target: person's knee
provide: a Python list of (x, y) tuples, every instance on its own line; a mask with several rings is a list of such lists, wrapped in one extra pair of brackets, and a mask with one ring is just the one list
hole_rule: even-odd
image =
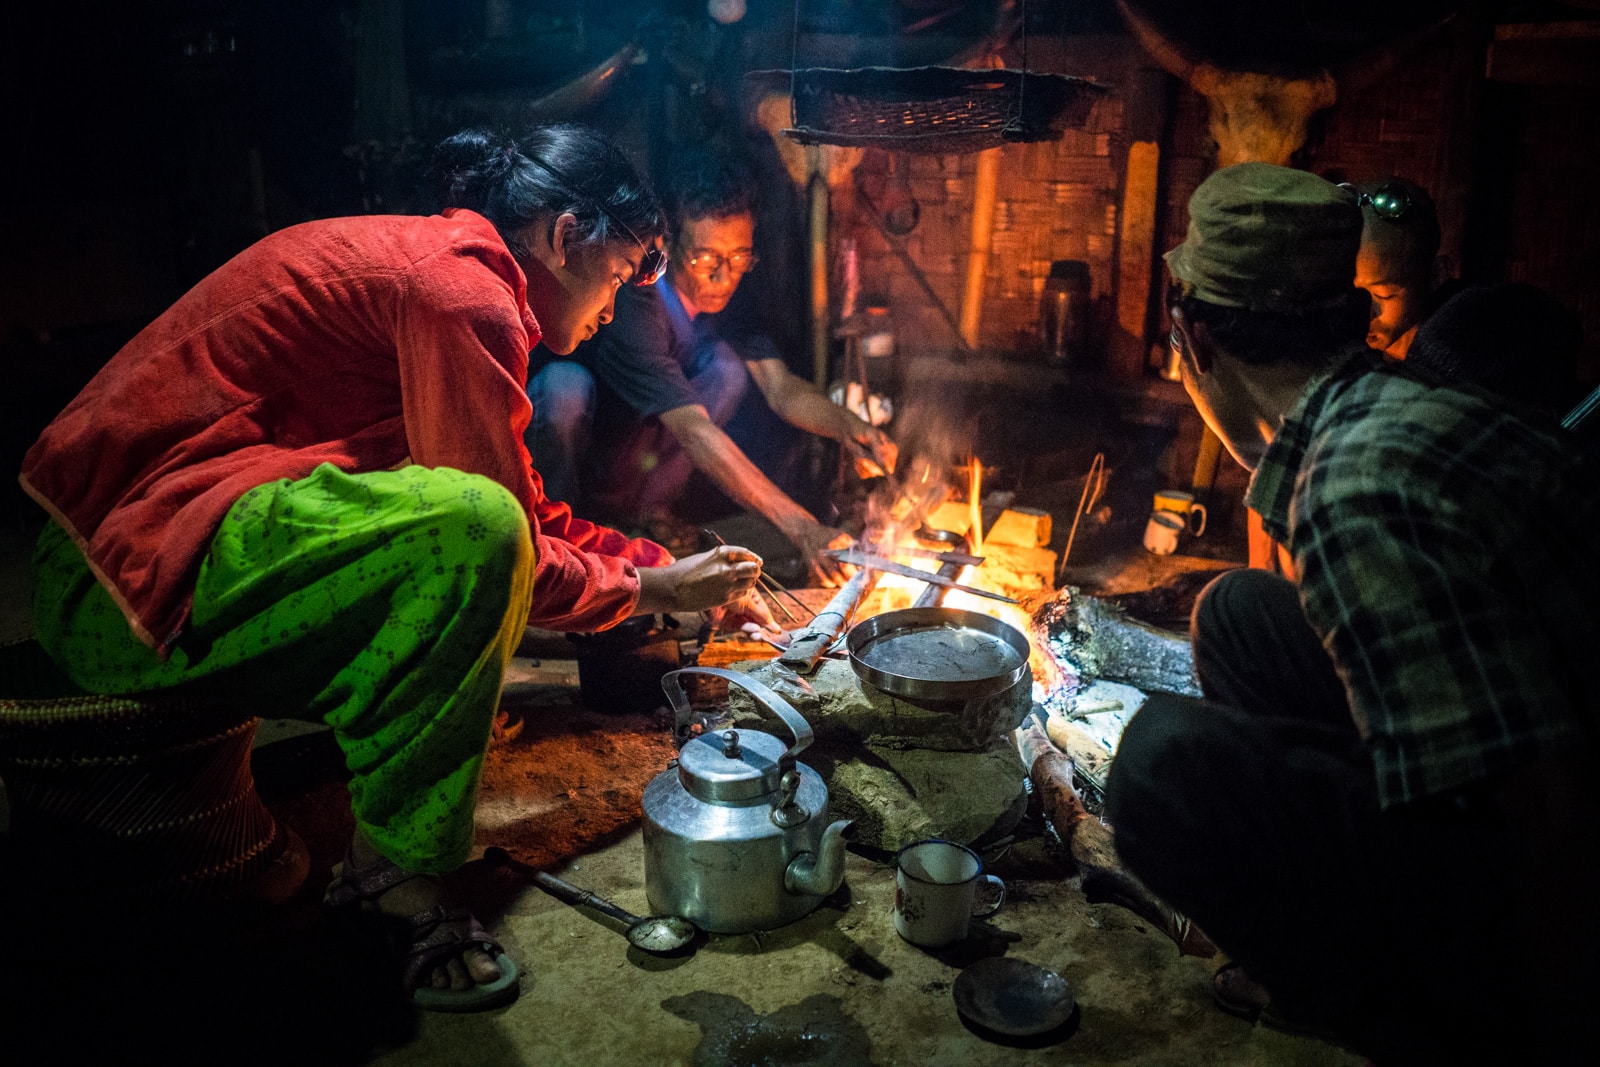
[(440, 566), (490, 567), (512, 575), (532, 570), (533, 552), (528, 521), (519, 501), (510, 491), (489, 477), (454, 471), (433, 471), (437, 491), (429, 512), (427, 531), (437, 542), (432, 550)]
[(1206, 586), (1197, 597), (1192, 614), (1190, 632), (1196, 671), (1203, 683), (1235, 669), (1233, 665), (1261, 660), (1263, 642), (1275, 642), (1285, 626), (1306, 626), (1295, 586), (1284, 578), (1259, 569), (1242, 568), (1224, 573)]
[(1196, 599), (1191, 620), (1191, 632), (1195, 637), (1232, 631), (1242, 626), (1249, 626), (1272, 617), (1285, 610), (1300, 611), (1297, 590), (1293, 583), (1277, 575), (1254, 567), (1227, 571), (1206, 585)]
[(1163, 790), (1170, 766), (1180, 758), (1174, 755), (1187, 741), (1195, 721), (1194, 701), (1158, 693), (1151, 696), (1127, 724), (1119, 740), (1108, 778), (1106, 791), (1107, 813), (1113, 824), (1146, 808), (1150, 792)]
[(1119, 740), (1108, 777), (1106, 792), (1106, 817), (1130, 846), (1159, 840), (1184, 820), (1172, 817), (1175, 812), (1188, 812), (1205, 806), (1218, 781), (1225, 778), (1245, 747), (1237, 711), (1193, 697), (1159, 693), (1152, 695), (1127, 724)]

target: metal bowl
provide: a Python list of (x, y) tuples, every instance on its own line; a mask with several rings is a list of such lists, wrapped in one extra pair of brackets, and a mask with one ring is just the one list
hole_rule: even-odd
[(874, 615), (851, 628), (846, 641), (853, 669), (862, 680), (887, 693), (913, 701), (945, 701), (982, 699), (1008, 690), (1029, 673), (1029, 644), (1027, 638), (1013, 626), (981, 613), (946, 607), (916, 607)]
[(1066, 981), (1056, 973), (1023, 960), (1005, 957), (985, 957), (966, 967), (953, 983), (952, 992), (958, 1011), (969, 1020), (990, 1031), (1014, 1037), (1032, 1037), (1048, 1033), (1066, 1024), (1076, 1009), (1075, 999)]

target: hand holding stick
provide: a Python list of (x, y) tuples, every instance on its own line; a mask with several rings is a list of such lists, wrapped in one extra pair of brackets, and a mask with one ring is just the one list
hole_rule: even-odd
[[(805, 603), (775, 579), (763, 572), (757, 577), (757, 582), (790, 621), (797, 622), (797, 618), (779, 598), (777, 593), (787, 596), (803, 610), (809, 611)], [(720, 545), (726, 546), (727, 542), (714, 531), (703, 527), (700, 533), (714, 540)]]

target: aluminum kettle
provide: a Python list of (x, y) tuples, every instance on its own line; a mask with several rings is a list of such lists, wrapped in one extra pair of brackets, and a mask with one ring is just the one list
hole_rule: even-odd
[(746, 729), (706, 732), (684, 743), (676, 760), (646, 787), (643, 798), (646, 891), (655, 912), (682, 916), (708, 932), (740, 933), (779, 927), (810, 913), (842, 883), (847, 820), (827, 822), (827, 788), (816, 772), (794, 758), (813, 742), (813, 732), (804, 718), (770, 688), (745, 674), (719, 668), (691, 667), (667, 673), (661, 683), (681, 722), (693, 717), (681, 680), (687, 674), (721, 677), (745, 690), (795, 735), (792, 745), (764, 732)]

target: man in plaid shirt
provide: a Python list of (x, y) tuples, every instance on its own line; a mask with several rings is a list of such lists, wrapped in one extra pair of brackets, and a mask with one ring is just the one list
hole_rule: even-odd
[(1354, 193), (1305, 172), (1250, 162), (1214, 173), (1193, 195), (1187, 239), (1167, 256), (1176, 294), (1170, 310), (1186, 388), (1203, 418), (1253, 476), (1247, 501), (1294, 559), (1296, 584), (1261, 570), (1230, 571), (1201, 594), (1192, 624), (1196, 665), (1206, 700), (1154, 695), (1125, 730), (1111, 773), (1107, 808), (1124, 862), (1170, 904), (1193, 917), (1234, 959), (1215, 976), (1214, 995), (1226, 1010), (1332, 1036), (1382, 1062), (1556, 1062), (1582, 1031), (1594, 1000), (1600, 932), (1593, 780), (1597, 697), (1581, 671), (1600, 650), (1600, 568), (1594, 559), (1600, 507), (1595, 456), (1487, 393), (1430, 379), (1365, 349), (1367, 301), (1351, 284), (1362, 219)]

